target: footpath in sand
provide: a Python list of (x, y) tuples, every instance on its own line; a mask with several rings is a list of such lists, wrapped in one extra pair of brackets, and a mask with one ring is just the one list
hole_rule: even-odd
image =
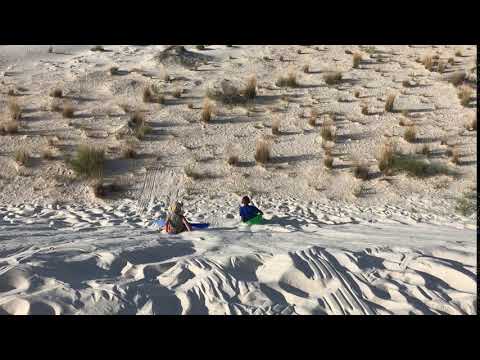
[(267, 206), (268, 199), (260, 199), (266, 210), (267, 225), (246, 227), (226, 214), (226, 209), (206, 205), (209, 201), (201, 199), (187, 207), (187, 215), (190, 219), (217, 222), (210, 229), (172, 236), (159, 233), (150, 223), (154, 213), (161, 216), (160, 205), (146, 212), (138, 211), (134, 201), (115, 207), (107, 206), (87, 209), (73, 206), (36, 206), (0, 207), (0, 314), (476, 314), (476, 234), (469, 218), (462, 224), (458, 220), (434, 216), (412, 219), (413, 214), (391, 207), (362, 209), (354, 206), (340, 208), (331, 204), (301, 203), (289, 200)]

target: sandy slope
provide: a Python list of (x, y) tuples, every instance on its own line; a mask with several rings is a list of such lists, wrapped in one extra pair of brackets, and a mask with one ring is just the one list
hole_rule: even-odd
[[(195, 70), (173, 64), (161, 66), (154, 57), (164, 46), (105, 45), (107, 52), (90, 52), (91, 46), (54, 46), (54, 53), (47, 53), (47, 46), (0, 46), (0, 122), (8, 118), (8, 102), (14, 99), (25, 109), (18, 134), (0, 136), (0, 314), (447, 314), (476, 314), (476, 214), (466, 218), (455, 213), (455, 200), (476, 183), (477, 135), (464, 126), (475, 115), (476, 100), (462, 107), (455, 87), (446, 80), (455, 72), (465, 71), (476, 96), (475, 46), (376, 46), (373, 52), (362, 46), (210, 46), (202, 52), (187, 44), (189, 51), (209, 59)], [(74, 178), (65, 161), (79, 143), (99, 144), (107, 149), (106, 180), (121, 179), (131, 186), (119, 198), (106, 201), (94, 198), (86, 182)], [(404, 174), (382, 176), (375, 158), (382, 143), (394, 139), (404, 152), (417, 152), (427, 144), (430, 148), (429, 161), (438, 161), (455, 169), (460, 176), (411, 177)], [(213, 121), (205, 127), (199, 120), (206, 89), (226, 79), (241, 85), (254, 73), (258, 80), (258, 96), (253, 104), (231, 107), (217, 104)], [(151, 225), (152, 219), (164, 216), (165, 205), (173, 195), (185, 201), (188, 219), (212, 223), (210, 230), (173, 236), (161, 235)], [(122, 103), (143, 111), (154, 132), (138, 143), (138, 159), (123, 159), (119, 153), (123, 142), (114, 135), (129, 120)], [(322, 164), (326, 154), (319, 144), (320, 126), (310, 127), (306, 121), (312, 111), (331, 114), (337, 130), (333, 169), (327, 171)], [(250, 194), (266, 213), (267, 225), (244, 227), (237, 218), (239, 195)], [(253, 157), (255, 140), (261, 136), (271, 136), (272, 120), (280, 119), (280, 134), (273, 137), (272, 162), (266, 167), (256, 166)], [(56, 86), (66, 94), (62, 100), (77, 109), (73, 120), (49, 109), (52, 100), (48, 94)], [(417, 60), (427, 55), (438, 56), (443, 61), (454, 58), (443, 74), (425, 69)], [(165, 105), (143, 103), (142, 89), (154, 85), (167, 97)], [(371, 178), (363, 182), (352, 176), (352, 165), (358, 157), (369, 162)], [(23, 146), (32, 153), (31, 166), (19, 169), (12, 155)], [(239, 167), (226, 166), (224, 150), (230, 143), (239, 146)], [(291, 71), (297, 74), (300, 87), (278, 88), (275, 80)], [(418, 140), (412, 144), (404, 140), (400, 119), (416, 125)], [(344, 82), (327, 87), (322, 75), (331, 70), (343, 71)], [(197, 180), (186, 177), (184, 169), (188, 162), (205, 177)], [(386, 96), (396, 93), (395, 112), (383, 112)], [(357, 69), (352, 68), (352, 51), (361, 51), (365, 59)], [(51, 139), (55, 158), (46, 161), (40, 154)], [(461, 161), (453, 165), (447, 150), (458, 149)], [(111, 77), (109, 67), (118, 66), (120, 73)], [(184, 90), (180, 98), (173, 97), (174, 90)], [(367, 115), (361, 112), (361, 105), (369, 107)], [(310, 72), (303, 73), (302, 66), (309, 64)], [(411, 80), (414, 85), (406, 87), (403, 80)], [(14, 88), (17, 96), (7, 95)]]
[[(304, 204), (287, 201), (280, 210), (269, 208), (268, 225), (247, 227), (239, 224), (237, 219), (218, 219), (212, 210), (205, 220), (221, 223), (208, 230), (170, 236), (160, 234), (148, 224), (154, 209), (148, 214), (139, 213), (134, 203), (126, 203), (120, 208), (42, 207), (0, 208), (0, 312), (15, 314), (476, 314), (476, 232), (446, 219), (436, 218), (436, 224), (418, 222), (394, 209), (358, 209), (358, 215), (347, 216), (330, 204)], [(220, 206), (220, 213), (228, 213)], [(376, 215), (374, 221), (368, 213)]]

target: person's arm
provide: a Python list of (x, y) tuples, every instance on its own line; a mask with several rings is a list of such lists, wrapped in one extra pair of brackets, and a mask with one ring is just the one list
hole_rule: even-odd
[(184, 216), (182, 220), (188, 231), (192, 231), (192, 228), (188, 221), (187, 221), (185, 217)]
[(242, 209), (243, 211), (243, 207), (241, 206), (240, 205), (239, 211), (242, 222), (245, 222), (245, 218)]
[(264, 215), (262, 211), (256, 207), (255, 208), (257, 212), (257, 214), (259, 214)]

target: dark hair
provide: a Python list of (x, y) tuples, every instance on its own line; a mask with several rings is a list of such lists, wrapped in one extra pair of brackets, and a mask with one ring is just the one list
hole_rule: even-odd
[(244, 196), (242, 199), (242, 204), (247, 205), (250, 203), (250, 198), (248, 196)]

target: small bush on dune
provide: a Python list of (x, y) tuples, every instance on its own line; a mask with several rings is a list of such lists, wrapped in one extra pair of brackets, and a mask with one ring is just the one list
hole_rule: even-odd
[(465, 72), (456, 72), (450, 76), (449, 81), (451, 83), (455, 86), (458, 86), (462, 84), (465, 80), (466, 76)]
[(137, 157), (136, 144), (133, 140), (128, 140), (124, 143), (122, 144), (121, 151), (121, 157), (125, 159), (133, 159)]
[(422, 60), (422, 64), (424, 65), (427, 70), (431, 71), (433, 67), (433, 60), (432, 56), (425, 56)]
[(74, 116), (75, 110), (73, 106), (69, 104), (68, 104), (64, 106), (62, 110), (62, 116), (65, 118), (73, 118)]
[(307, 64), (306, 64), (302, 67), (302, 71), (306, 74), (309, 74), (310, 70), (310, 66)]
[(298, 86), (297, 77), (295, 73), (294, 72), (290, 72), (286, 77), (282, 76), (279, 77), (276, 83), (277, 86), (280, 87), (296, 87)]
[(324, 158), (324, 166), (329, 169), (331, 169), (333, 168), (334, 158), (328, 155)]
[(353, 169), (353, 173), (354, 177), (359, 179), (366, 180), (368, 179), (369, 175), (369, 167), (367, 163), (362, 161), (356, 161), (354, 162)]
[(396, 97), (396, 95), (392, 94), (387, 97), (385, 105), (385, 111), (389, 112), (393, 112), (394, 104)]
[(56, 98), (61, 98), (63, 97), (63, 93), (62, 89), (58, 88), (53, 89), (50, 93), (50, 96)]
[(323, 78), (326, 84), (329, 85), (334, 85), (340, 83), (343, 77), (342, 73), (340, 72), (329, 72), (325, 74), (324, 74)]
[(363, 59), (361, 54), (356, 52), (356, 53), (353, 54), (353, 68), (358, 68), (362, 60)]
[(22, 147), (18, 149), (17, 149), (14, 154), (15, 160), (19, 165), (28, 166), (29, 161), (30, 159), (30, 155), (26, 148)]
[(11, 120), (16, 121), (20, 120), (22, 115), (22, 111), (23, 111), (19, 104), (15, 101), (14, 102), (13, 100), (8, 103), (8, 107), (10, 114)]
[(380, 154), (378, 160), (378, 166), (380, 171), (386, 175), (390, 175), (392, 167), (393, 163), (393, 160), (396, 150), (395, 146), (392, 144), (384, 144), (380, 152)]
[(476, 213), (477, 211), (477, 192), (476, 190), (472, 190), (464, 193), (461, 197), (457, 199), (455, 210), (463, 216), (469, 216)]
[(405, 140), (411, 143), (415, 141), (416, 141), (417, 138), (416, 129), (414, 125), (411, 125), (405, 130), (404, 137)]
[(13, 121), (9, 121), (2, 123), (4, 124), (0, 124), (0, 134), (8, 134), (10, 135), (18, 133), (19, 125), (18, 121), (12, 120)]
[(271, 143), (268, 141), (264, 139), (258, 139), (256, 143), (255, 152), (255, 158), (256, 162), (261, 164), (265, 164), (270, 160), (271, 156)]
[(460, 103), (465, 107), (469, 105), (472, 97), (473, 92), (472, 88), (471, 88), (467, 86), (461, 86), (459, 89), (458, 96), (460, 100)]
[(308, 124), (312, 127), (316, 127), (317, 123), (317, 121), (318, 115), (316, 111), (312, 111), (308, 119)]
[(103, 46), (101, 45), (97, 45), (92, 48), (90, 50), (94, 52), (104, 52), (105, 50)]
[(183, 92), (182, 89), (176, 89), (172, 94), (173, 97), (177, 98), (181, 98)]
[(243, 92), (243, 94), (247, 99), (251, 100), (255, 98), (257, 94), (257, 79), (255, 75), (253, 75), (248, 79), (247, 83)]
[(468, 129), (472, 131), (477, 131), (477, 116), (475, 115), (469, 123), (468, 125)]
[(321, 129), (320, 134), (324, 142), (330, 141), (334, 141), (336, 136), (336, 133), (335, 128), (333, 124), (333, 121), (328, 117), (329, 118), (325, 119), (322, 125)]
[(240, 149), (239, 147), (235, 145), (230, 144), (225, 147), (225, 157), (227, 164), (233, 166), (237, 166), (239, 163), (239, 157)]
[(115, 66), (111, 67), (110, 66), (109, 72), (111, 76), (114, 76), (119, 74), (119, 68)]
[(212, 120), (214, 107), (213, 106), (212, 102), (207, 99), (205, 99), (203, 105), (201, 116), (201, 121), (205, 123), (209, 123)]
[(50, 160), (54, 159), (54, 154), (51, 148), (49, 147), (44, 147), (41, 152), (41, 157), (46, 160)]
[(105, 157), (105, 153), (103, 149), (94, 147), (89, 145), (79, 145), (76, 151), (74, 158), (69, 161), (69, 164), (74, 171), (79, 176), (87, 178), (101, 178), (103, 174), (104, 165)]
[(280, 119), (278, 118), (274, 118), (272, 121), (271, 128), (273, 136), (274, 135), (279, 135), (280, 133)]

